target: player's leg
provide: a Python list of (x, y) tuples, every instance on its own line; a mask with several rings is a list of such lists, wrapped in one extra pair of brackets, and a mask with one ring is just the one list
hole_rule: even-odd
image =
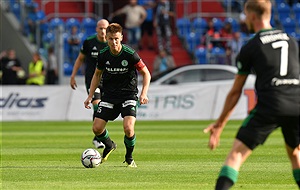
[(293, 176), (299, 188), (300, 188), (300, 148), (299, 146), (295, 148), (294, 149), (290, 147), (286, 144), (286, 148), (288, 156), (291, 162), (293, 174)]
[(230, 152), (227, 157), (226, 161), (221, 169), (216, 185), (216, 190), (227, 189), (228, 189), (233, 186), (236, 181), (237, 181), (239, 170), (244, 161), (245, 161), (252, 152), (252, 150), (247, 147), (244, 143), (237, 139), (234, 140), (233, 146)]
[(280, 119), (280, 123), (282, 131), (285, 141), (287, 154), (291, 162), (292, 170), (294, 178), (300, 189), (300, 158), (299, 133), (299, 117), (283, 117)]
[[(99, 105), (101, 95), (100, 94), (100, 87), (99, 87), (95, 90), (94, 95), (92, 101), (93, 109), (94, 113), (93, 111), (93, 120), (95, 119), (95, 115), (98, 109), (98, 103)], [(96, 136), (95, 136), (92, 141), (92, 142), (95, 146), (97, 148), (104, 148), (105, 146), (101, 141), (97, 140)]]
[(116, 149), (116, 144), (110, 139), (108, 131), (105, 127), (109, 119), (110, 120), (114, 120), (118, 116), (120, 112), (117, 108), (117, 106), (110, 103), (101, 101), (99, 104), (99, 107), (95, 115), (95, 117), (93, 125), (93, 131), (98, 141), (101, 141), (105, 146), (102, 156), (102, 162), (105, 162), (108, 158), (111, 153)]
[(126, 149), (125, 161), (128, 165), (129, 166), (136, 167), (135, 163), (133, 159), (132, 155), (135, 145), (136, 141), (136, 137), (134, 131), (134, 127), (136, 119), (135, 117), (131, 116), (126, 116), (123, 121), (124, 133), (125, 133), (124, 138), (124, 142)]
[(103, 151), (102, 157), (102, 162), (105, 162), (108, 158), (112, 151), (113, 152), (116, 148), (116, 144), (110, 139), (108, 131), (105, 127), (107, 122), (107, 121), (104, 120), (96, 117), (94, 120), (93, 127), (93, 131), (95, 135), (96, 140), (103, 143), (105, 146), (104, 150)]
[(222, 190), (227, 189), (234, 185), (237, 180), (238, 174), (240, 168), (243, 163), (257, 146), (264, 143), (267, 138), (272, 131), (277, 127), (276, 121), (276, 117), (268, 116), (257, 113), (254, 109), (250, 114), (244, 121), (237, 134), (232, 149), (227, 157), (225, 163), (220, 172), (219, 177), (217, 181), (216, 188), (217, 190), (222, 189)]
[(137, 101), (135, 100), (128, 100), (124, 102), (123, 101), (122, 107), (121, 114), (123, 118), (123, 127), (125, 135), (124, 136), (124, 143), (126, 148), (125, 161), (128, 165), (130, 167), (136, 167), (136, 165), (133, 159), (132, 154), (135, 146), (136, 140), (136, 136), (134, 130), (134, 128), (136, 120), (136, 115)]

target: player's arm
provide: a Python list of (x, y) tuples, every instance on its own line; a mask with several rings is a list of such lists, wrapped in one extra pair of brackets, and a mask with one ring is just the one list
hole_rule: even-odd
[(89, 109), (92, 108), (88, 105), (90, 104), (93, 97), (95, 91), (98, 86), (98, 85), (100, 82), (102, 76), (103, 70), (98, 70), (100, 69), (96, 68), (91, 82), (89, 94), (87, 98), (84, 103), (85, 107), (85, 108)]
[(142, 84), (142, 88), (141, 92), (140, 97), (139, 99), (141, 104), (147, 104), (149, 100), (147, 94), (148, 94), (148, 90), (150, 85), (151, 76), (149, 71), (147, 67), (144, 67), (143, 69), (138, 72), (142, 75), (143, 79)]
[(218, 146), (219, 142), (220, 136), (230, 116), (240, 97), (242, 92), (243, 87), (246, 81), (248, 75), (243, 75), (237, 74), (239, 75), (236, 75), (234, 83), (226, 98), (222, 112), (216, 122), (210, 125), (205, 129), (204, 130), (205, 133), (210, 132), (210, 136), (209, 145), (210, 149), (214, 149)]
[(84, 61), (85, 57), (85, 55), (84, 54), (80, 52), (77, 58), (73, 67), (72, 73), (70, 79), (70, 85), (72, 89), (76, 89), (77, 85), (75, 78), (76, 75), (79, 69), (82, 65)]
[(150, 84), (151, 76), (149, 71), (147, 67), (143, 62), (141, 59), (140, 59), (138, 63), (135, 66), (136, 68), (139, 72), (143, 78), (142, 84), (142, 88), (139, 100), (141, 104), (147, 104), (149, 100), (147, 95)]

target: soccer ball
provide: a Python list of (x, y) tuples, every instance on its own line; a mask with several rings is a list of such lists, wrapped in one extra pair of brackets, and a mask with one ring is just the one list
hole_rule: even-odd
[(91, 148), (84, 150), (81, 156), (81, 161), (84, 167), (89, 168), (94, 168), (99, 166), (101, 162), (102, 157), (101, 157), (100, 153), (96, 150)]

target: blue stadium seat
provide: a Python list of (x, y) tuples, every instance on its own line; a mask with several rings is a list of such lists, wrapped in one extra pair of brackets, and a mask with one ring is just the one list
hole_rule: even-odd
[(49, 29), (50, 30), (52, 31), (56, 29), (57, 27), (62, 26), (64, 27), (64, 21), (60, 18), (54, 18), (50, 20)]
[(286, 0), (275, 0), (276, 5), (279, 5), (281, 3), (286, 3)]
[[(41, 21), (46, 19), (46, 15), (44, 11), (40, 10), (36, 13), (37, 19), (37, 20)], [(46, 33), (49, 32), (49, 27), (47, 22), (42, 23), (40, 25), (40, 29), (42, 33)]]
[(205, 33), (207, 28), (207, 23), (206, 19), (202, 18), (195, 18), (192, 23), (192, 27), (194, 31), (194, 32), (199, 33)]
[(70, 46), (68, 42), (68, 39), (70, 34), (66, 32), (64, 32), (62, 36), (63, 37), (63, 41), (64, 47), (63, 45), (64, 53), (64, 60), (66, 61), (70, 59)]
[(95, 31), (96, 29), (97, 23), (95, 19), (91, 18), (84, 18), (81, 23), (81, 27), (82, 29), (88, 36), (96, 33)]
[(186, 35), (185, 39), (187, 47), (187, 49), (189, 53), (193, 53), (196, 47), (200, 45), (201, 39), (201, 37), (202, 33), (190, 32), (190, 33)]
[(198, 47), (200, 48), (195, 49), (194, 53), (196, 58), (196, 63), (201, 64), (207, 64), (207, 52), (206, 48), (202, 47)]
[(64, 75), (66, 76), (70, 76), (72, 74), (73, 66), (73, 65), (68, 62), (64, 62), (63, 66), (64, 68)]
[(294, 32), (290, 33), (290, 35), (296, 39), (298, 41), (300, 41), (300, 33)]
[(21, 11), (20, 4), (18, 3), (14, 3), (10, 5), (11, 7), (10, 8), (13, 13), (20, 22), (21, 18)]
[(44, 49), (48, 49), (49, 47), (54, 45), (55, 41), (55, 36), (53, 32), (47, 32), (49, 33), (44, 33), (42, 37), (43, 45)]
[(213, 47), (211, 50), (210, 62), (213, 64), (225, 64), (226, 61), (225, 58), (226, 53), (224, 48), (220, 47)]
[(187, 18), (180, 18), (176, 20), (176, 25), (178, 32), (179, 37), (182, 38), (187, 34), (190, 32), (191, 28), (191, 23), (189, 19)]
[(83, 45), (84, 40), (89, 36), (85, 33), (84, 32), (80, 32), (78, 35), (81, 41), (81, 44), (79, 45)]
[(280, 21), (283, 21), (285, 18), (290, 17), (291, 13), (291, 9), (290, 6), (286, 3), (280, 3), (277, 7), (278, 16)]
[(299, 20), (300, 18), (300, 2), (298, 3), (293, 4), (293, 5), (292, 9), (296, 20)]
[(220, 18), (214, 17), (212, 20), (217, 31), (220, 31), (223, 26), (223, 22)]
[[(72, 64), (68, 62), (64, 62), (63, 67), (64, 67), (64, 71), (63, 71), (65, 76), (70, 76), (72, 73), (73, 68), (73, 64)], [(82, 75), (83, 73), (82, 74), (82, 69), (79, 69), (77, 73), (77, 75)]]
[(296, 32), (296, 22), (294, 20), (289, 17), (286, 18), (286, 19), (282, 21), (282, 25), (285, 32), (289, 34), (295, 32)]
[(80, 21), (78, 19), (74, 18), (71, 18), (67, 19), (65, 23), (66, 29), (67, 31), (71, 31), (71, 29), (74, 25), (75, 26), (79, 29), (77, 30), (80, 31), (81, 27)]
[(239, 23), (236, 19), (231, 17), (227, 17), (226, 19), (225, 17), (224, 23), (228, 22), (229, 23), (230, 23), (234, 32), (235, 32), (239, 31), (240, 27)]

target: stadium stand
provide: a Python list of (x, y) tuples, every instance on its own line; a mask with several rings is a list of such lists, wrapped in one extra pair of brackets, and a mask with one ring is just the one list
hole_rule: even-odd
[[(176, 53), (174, 53), (175, 60), (180, 60), (180, 65), (185, 59), (188, 64), (188, 59), (182, 58), (185, 53), (193, 59), (193, 63), (200, 64), (206, 64), (215, 63), (224, 64), (224, 60), (217, 58), (210, 59), (213, 57), (225, 57), (225, 49), (221, 47), (212, 47), (200, 44), (203, 36), (207, 29), (207, 20), (212, 19), (217, 30), (219, 32), (223, 26), (227, 22), (231, 24), (234, 32), (241, 30), (240, 25), (239, 8), (232, 8), (242, 4), (244, 0), (232, 1), (193, 0), (186, 3), (182, 0), (174, 1), (176, 5), (176, 16), (174, 22), (174, 30), (176, 35), (172, 37), (174, 49)], [(55, 39), (55, 29), (59, 26), (63, 26), (62, 40), (63, 38), (64, 63), (65, 75), (70, 74), (70, 66), (74, 63), (67, 63), (68, 58), (69, 46), (67, 42), (69, 35), (68, 31), (72, 26), (76, 25), (79, 29), (80, 38), (83, 39), (90, 35), (95, 33), (96, 21), (96, 17), (88, 16), (84, 16), (77, 14), (72, 15), (65, 13), (58, 15), (48, 11), (40, 10), (36, 15), (40, 20), (46, 17), (47, 22), (39, 27), (42, 32), (43, 47), (45, 49), (54, 43)], [(271, 22), (272, 26), (281, 28), (299, 40), (300, 28), (300, 2), (294, 1), (293, 5), (288, 0), (274, 0), (275, 4), (272, 10), (272, 17)], [(9, 0), (9, 7), (19, 21), (22, 22), (22, 5), (28, 8), (32, 6), (37, 2), (41, 9), (44, 2), (41, 0), (24, 0), (22, 4), (17, 0)], [(69, 0), (67, 10), (74, 9), (79, 11), (84, 9), (78, 5), (79, 0), (71, 4)], [(140, 54), (151, 64), (153, 54), (146, 51)], [(225, 12), (229, 2), (237, 4), (230, 5), (233, 11), (237, 11), (236, 14)], [(249, 38), (249, 34), (242, 32), (241, 36), (245, 41)], [(59, 5), (65, 8), (66, 3)], [(51, 9), (55, 9), (53, 4), (50, 5)], [(25, 33), (29, 33), (25, 26)], [(179, 46), (183, 46), (183, 52)], [(83, 0), (80, 5), (84, 5)], [(217, 40), (213, 38), (209, 40)], [(221, 41), (224, 39), (217, 39)]]
[(234, 32), (236, 32), (240, 30), (239, 22), (237, 21), (238, 20), (232, 17), (226, 17), (224, 21), (225, 24), (226, 22), (230, 23)]
[(295, 20), (299, 20), (300, 18), (300, 2), (293, 4), (292, 8), (295, 19)]
[(205, 33), (207, 27), (207, 23), (206, 19), (197, 17), (198, 18), (195, 18), (192, 22), (192, 28), (194, 32), (200, 34), (198, 33), (203, 33), (201, 34)]
[(208, 63), (207, 58), (207, 52), (206, 48), (202, 47), (197, 47), (199, 48), (196, 48), (194, 53), (196, 58), (196, 64), (206, 64)]
[(84, 31), (85, 32), (87, 36), (91, 35), (95, 33), (95, 29), (97, 24), (96, 20), (92, 18), (84, 18), (81, 23), (81, 27), (82, 31)]
[(283, 2), (281, 3), (277, 6), (278, 17), (281, 22), (286, 18), (291, 16), (291, 9), (289, 5), (287, 3)]
[(189, 33), (191, 28), (191, 24), (190, 19), (186, 18), (180, 18), (176, 20), (176, 25), (179, 32), (178, 33), (179, 37), (183, 38), (185, 35)]
[(64, 19), (58, 18), (54, 18), (50, 20), (49, 29), (49, 30), (53, 32), (56, 28), (60, 26), (64, 27), (65, 25), (64, 21), (62, 20)]
[(290, 18), (291, 17), (289, 17), (285, 18), (282, 22), (282, 25), (285, 32), (289, 33), (288, 34), (292, 33), (296, 33), (297, 28), (296, 27), (296, 22), (295, 20)]
[(81, 29), (81, 25), (80, 21), (76, 18), (68, 18), (65, 22), (65, 28), (67, 32), (70, 32), (72, 27), (75, 26), (79, 29)]

